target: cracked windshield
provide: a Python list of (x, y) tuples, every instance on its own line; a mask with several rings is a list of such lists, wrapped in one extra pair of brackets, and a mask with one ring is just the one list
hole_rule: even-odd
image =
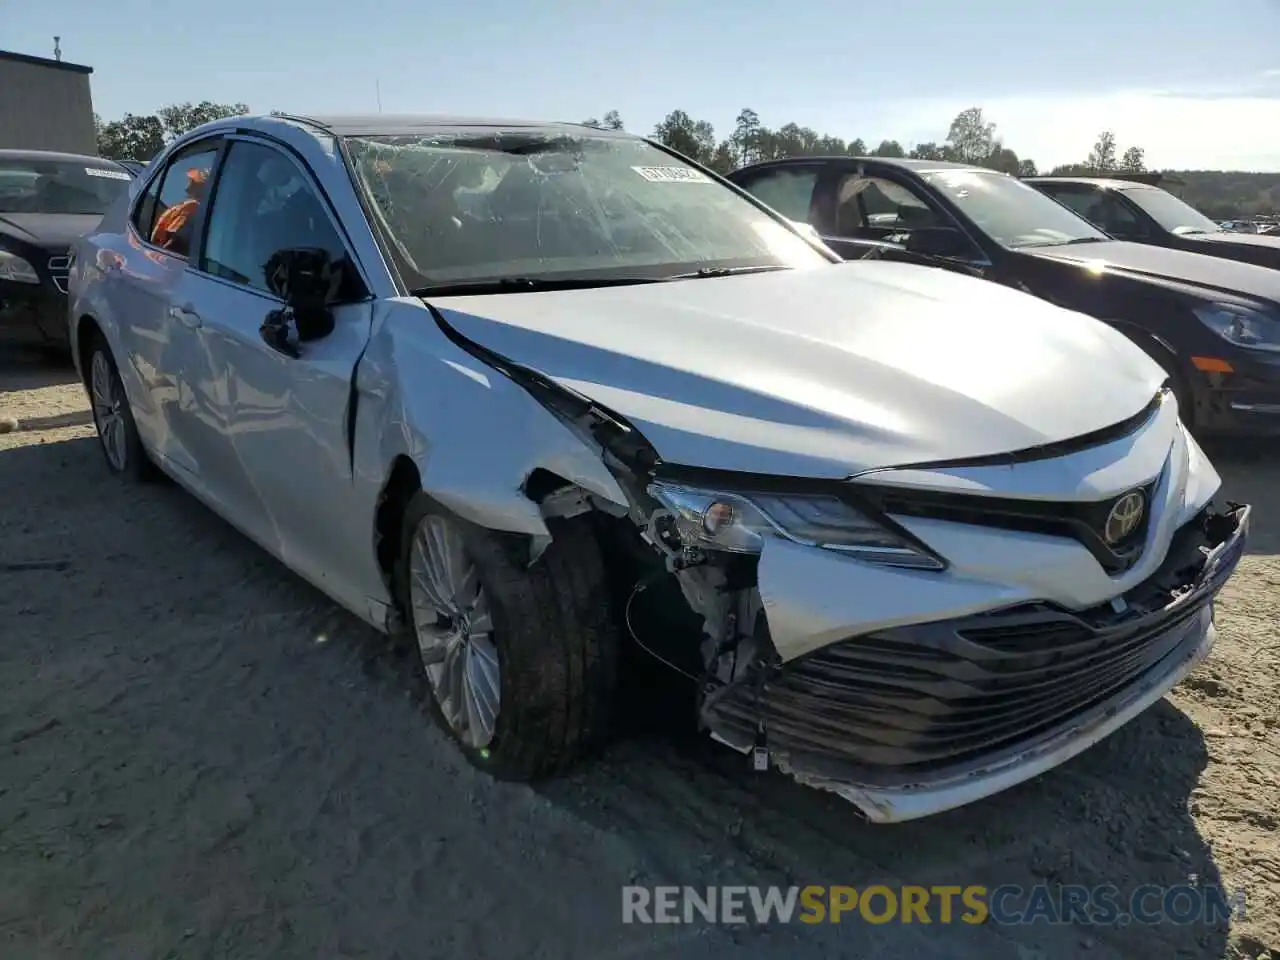
[(349, 138), (348, 146), (357, 176), (409, 275), (425, 287), (447, 282), (532, 278), (588, 277), (603, 280), (631, 274), (653, 280), (704, 269), (782, 269), (824, 264), (829, 262), (791, 229), (691, 165), (642, 141), (604, 136), (554, 137), (500, 131), (483, 136)]

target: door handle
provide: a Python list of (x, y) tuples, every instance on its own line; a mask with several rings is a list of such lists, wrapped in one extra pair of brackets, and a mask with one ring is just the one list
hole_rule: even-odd
[(187, 304), (180, 306), (172, 306), (169, 310), (169, 316), (191, 329), (199, 329), (202, 325), (202, 320), (200, 316), (194, 309), (193, 305)]

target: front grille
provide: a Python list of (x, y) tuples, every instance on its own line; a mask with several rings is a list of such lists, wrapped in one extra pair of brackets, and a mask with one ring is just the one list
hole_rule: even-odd
[(52, 257), (48, 260), (47, 265), (52, 281), (62, 293), (67, 294), (69, 287), (69, 274), (71, 258), (65, 255)]
[(1176, 653), (1183, 634), (1175, 628), (1203, 612), (1221, 580), (1185, 599), (1204, 563), (1209, 539), (1204, 523), (1183, 528), (1160, 570), (1117, 604), (1074, 613), (1047, 603), (1031, 604), (958, 620), (897, 628), (839, 642), (786, 665), (757, 688), (753, 683), (738, 683), (708, 696), (703, 716), (714, 730), (738, 746), (750, 745), (763, 719), (770, 749), (788, 755), (791, 767), (835, 778), (896, 779), (943, 769), (1007, 748), (1056, 727), (1115, 695)]
[(1109, 543), (1105, 536), (1107, 517), (1120, 497), (1094, 502), (1038, 501), (916, 489), (858, 486), (855, 497), (870, 504), (881, 513), (890, 516), (940, 520), (1069, 538), (1082, 544), (1108, 573), (1115, 575), (1132, 567), (1141, 557), (1152, 511), (1152, 500), (1159, 476), (1136, 489), (1143, 494), (1144, 510), (1138, 526), (1119, 542)]

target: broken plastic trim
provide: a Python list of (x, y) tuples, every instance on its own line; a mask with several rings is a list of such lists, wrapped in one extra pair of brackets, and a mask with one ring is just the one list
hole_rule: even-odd
[[(833, 480), (737, 472), (680, 465), (660, 461), (653, 467), (653, 479), (668, 484), (749, 496), (750, 492), (765, 494), (785, 494), (816, 497), (831, 497), (839, 500), (930, 562), (928, 566), (912, 564), (904, 565), (931, 571), (943, 571), (949, 568), (948, 560), (879, 507), (873, 498), (863, 493), (853, 480)], [(830, 547), (836, 551), (866, 562), (883, 564), (888, 562), (869, 555), (861, 556), (855, 551)], [(796, 543), (806, 543), (792, 536), (787, 536)]]

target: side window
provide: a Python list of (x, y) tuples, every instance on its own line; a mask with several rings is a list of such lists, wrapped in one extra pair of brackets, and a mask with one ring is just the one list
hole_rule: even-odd
[(754, 197), (793, 221), (807, 223), (810, 219), (810, 208), (818, 173), (814, 170), (790, 169), (783, 168), (771, 171), (749, 182), (745, 187)]
[(1146, 233), (1145, 226), (1135, 213), (1117, 195), (1109, 194), (1104, 199), (1101, 210), (1101, 229), (1115, 237), (1124, 238), (1143, 237)]
[(160, 187), (163, 175), (153, 179), (142, 196), (137, 203), (132, 216), (132, 222), (140, 237), (146, 240), (150, 238), (152, 226), (154, 222)]
[(200, 268), (211, 274), (274, 295), (267, 278), (267, 265), (273, 254), (284, 249), (307, 247), (324, 249), (334, 261), (346, 258), (346, 250), (314, 187), (296, 163), (274, 148), (245, 141), (232, 142), (220, 175), (210, 214)]
[[(193, 239), (192, 234), (218, 151), (218, 144), (197, 144), (171, 161), (159, 181), (158, 196), (154, 202), (155, 216), (148, 235), (144, 234), (152, 244), (183, 257), (188, 257)], [(140, 206), (139, 213), (148, 204), (144, 201)]]
[(1087, 188), (1053, 188), (1047, 191), (1050, 196), (1096, 226), (1101, 227), (1101, 197), (1100, 192)]
[(924, 227), (949, 226), (948, 222), (921, 198), (902, 185), (880, 177), (849, 174), (842, 178), (837, 189), (833, 228), (837, 237), (878, 239)]

